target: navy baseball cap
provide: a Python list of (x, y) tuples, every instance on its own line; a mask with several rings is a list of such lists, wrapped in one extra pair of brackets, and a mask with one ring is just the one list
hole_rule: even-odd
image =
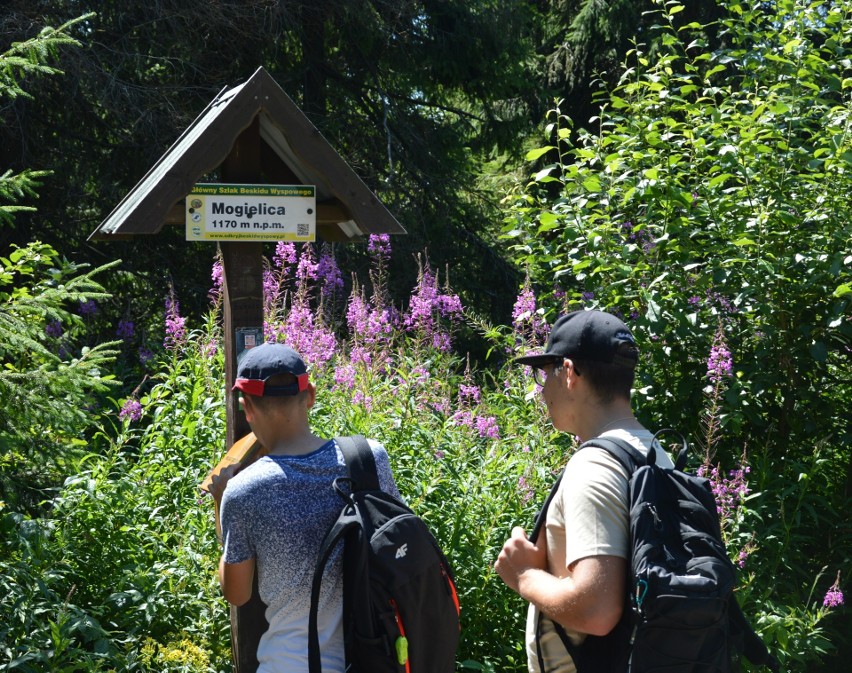
[[(515, 358), (514, 362), (536, 368), (568, 358), (574, 358), (615, 364), (630, 368), (635, 368), (638, 358), (635, 341), (628, 327), (619, 319), (611, 314), (596, 310), (580, 310), (565, 315), (559, 318), (552, 327), (544, 352)], [(624, 343), (634, 348), (625, 350), (621, 348)]]
[[(309, 381), (305, 363), (299, 354), (289, 346), (277, 343), (265, 343), (245, 351), (239, 359), (236, 380), (232, 390), (239, 391), (256, 396), (278, 396), (295, 395), (307, 389)], [(296, 383), (282, 386), (270, 386), (266, 384), (269, 378), (281, 374), (290, 374), (296, 377)]]

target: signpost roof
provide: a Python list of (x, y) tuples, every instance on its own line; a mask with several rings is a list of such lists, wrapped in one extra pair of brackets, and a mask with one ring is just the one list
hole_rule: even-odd
[(117, 240), (137, 235), (158, 233), (165, 224), (184, 224), (184, 198), (202, 177), (219, 167), (231, 151), (238, 136), (256, 122), (262, 142), (272, 150), (272, 160), (279, 162), (303, 184), (315, 185), (317, 192), (317, 233), (323, 240), (348, 240), (359, 235), (406, 232), (384, 205), (331, 146), (264, 68), (260, 67), (248, 80), (239, 86), (224, 88), (88, 238), (98, 240)]

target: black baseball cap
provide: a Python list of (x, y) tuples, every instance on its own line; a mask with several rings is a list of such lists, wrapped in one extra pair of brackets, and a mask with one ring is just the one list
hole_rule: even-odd
[[(309, 380), (305, 363), (299, 354), (289, 346), (277, 343), (265, 343), (245, 351), (239, 359), (236, 380), (232, 390), (239, 391), (256, 396), (278, 396), (295, 395), (307, 389)], [(270, 386), (266, 384), (269, 378), (281, 374), (290, 374), (296, 377), (296, 383), (282, 386)]]
[[(573, 358), (615, 364), (634, 369), (638, 358), (635, 341), (629, 329), (620, 319), (608, 313), (596, 310), (578, 310), (560, 317), (552, 327), (544, 352), (517, 357), (514, 362), (536, 368), (567, 358)], [(621, 348), (624, 343), (634, 348), (625, 350)]]

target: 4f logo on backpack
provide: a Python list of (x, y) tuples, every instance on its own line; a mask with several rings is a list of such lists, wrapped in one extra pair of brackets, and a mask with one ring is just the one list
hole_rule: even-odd
[(449, 564), (424, 522), (403, 503), (379, 488), (372, 451), (364, 437), (346, 438), (336, 438), (349, 470), (351, 491), (336, 481), (334, 487), (344, 502), (341, 513), (323, 541), (313, 580), (309, 632), (309, 673), (321, 673), (317, 625), (317, 605), (323, 573), (329, 556), (340, 540), (344, 539), (343, 570), (344, 639), (348, 671), (355, 673), (453, 673), (459, 637), (459, 604)]

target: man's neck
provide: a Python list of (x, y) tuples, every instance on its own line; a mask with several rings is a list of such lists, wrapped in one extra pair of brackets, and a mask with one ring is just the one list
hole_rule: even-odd
[(577, 430), (576, 434), (581, 441), (585, 441), (601, 435), (605, 432), (618, 429), (631, 430), (638, 430), (644, 428), (635, 417), (628, 401), (619, 400), (607, 406), (596, 405), (588, 409), (588, 413), (584, 414)]
[(270, 455), (283, 455), (296, 456), (309, 454), (323, 446), (328, 441), (313, 434), (308, 427), (303, 432), (295, 433), (282, 433), (270, 440), (271, 448)]

